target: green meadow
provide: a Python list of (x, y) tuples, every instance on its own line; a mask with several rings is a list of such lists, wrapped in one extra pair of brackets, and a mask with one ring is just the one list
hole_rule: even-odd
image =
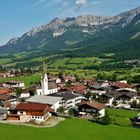
[(25, 83), (25, 86), (28, 87), (33, 83), (35, 82), (39, 82), (41, 78), (41, 74), (39, 73), (35, 73), (37, 74), (34, 74), (30, 76), (23, 76), (19, 77), (5, 78), (0, 78), (0, 82), (5, 82), (13, 80), (19, 80)]
[(101, 125), (84, 120), (70, 119), (66, 119), (66, 120), (62, 122), (56, 126), (51, 128), (38, 128), (21, 126), (2, 124), (0, 124), (0, 136), (1, 140), (113, 140), (138, 140), (140, 137), (140, 129), (137, 129), (128, 127), (124, 127), (113, 125), (109, 125), (107, 126)]
[(111, 119), (111, 124), (114, 124), (120, 126), (127, 127), (131, 127), (131, 123), (130, 118), (133, 118), (137, 116), (138, 112), (136, 111), (129, 110), (119, 109), (107, 108), (107, 110)]

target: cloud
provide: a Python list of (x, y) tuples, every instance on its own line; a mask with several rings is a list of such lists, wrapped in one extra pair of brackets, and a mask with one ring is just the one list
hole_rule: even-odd
[(75, 11), (77, 12), (78, 11), (83, 7), (86, 6), (87, 2), (87, 0), (75, 0), (76, 7)]
[(28, 6), (29, 7), (35, 7), (48, 1), (46, 0), (37, 0), (36, 2)]
[(77, 0), (75, 1), (76, 5), (80, 7), (85, 5), (87, 2), (87, 0)]

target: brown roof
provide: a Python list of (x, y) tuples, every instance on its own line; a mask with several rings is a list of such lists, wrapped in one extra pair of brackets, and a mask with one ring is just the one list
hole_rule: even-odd
[(46, 104), (30, 103), (20, 103), (16, 106), (15, 110), (19, 110), (22, 111), (20, 110), (25, 111), (43, 111), (48, 110), (46, 111), (51, 112), (54, 110), (52, 109)]
[(100, 103), (96, 101), (90, 101), (92, 102), (88, 101), (84, 101), (80, 103), (79, 102), (78, 106), (85, 105), (87, 105), (96, 109), (101, 110), (105, 108), (106, 106), (105, 105)]
[(8, 101), (2, 101), (2, 105), (3, 104), (5, 108), (10, 108), (11, 107), (11, 103)]
[(10, 99), (11, 95), (4, 94), (0, 94), (0, 100), (4, 100), (2, 101)]

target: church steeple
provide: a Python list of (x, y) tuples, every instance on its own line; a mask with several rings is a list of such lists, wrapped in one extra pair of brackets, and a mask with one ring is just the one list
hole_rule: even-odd
[(48, 77), (46, 71), (45, 61), (43, 61), (43, 65), (42, 78), (41, 82), (42, 88), (42, 95), (46, 95), (49, 94), (48, 85)]
[(43, 71), (42, 75), (43, 79), (46, 73), (46, 70), (45, 61), (43, 61)]

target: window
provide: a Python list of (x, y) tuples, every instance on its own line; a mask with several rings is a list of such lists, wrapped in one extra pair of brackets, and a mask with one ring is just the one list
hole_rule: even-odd
[(86, 109), (87, 112), (92, 112), (92, 110), (90, 109)]
[(83, 109), (82, 107), (82, 111), (85, 111), (84, 107)]

